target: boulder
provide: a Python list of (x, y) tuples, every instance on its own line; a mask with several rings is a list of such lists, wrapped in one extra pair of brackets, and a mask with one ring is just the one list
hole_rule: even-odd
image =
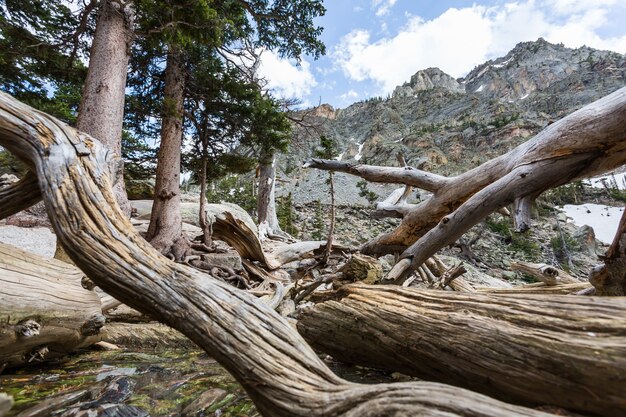
[(355, 253), (342, 268), (341, 270), (344, 274), (345, 278), (351, 281), (360, 281), (367, 284), (373, 284), (381, 279), (383, 275), (383, 269), (381, 263), (375, 258), (357, 253)]
[(595, 256), (596, 254), (596, 239), (595, 232), (593, 228), (587, 225), (584, 225), (576, 230), (573, 237), (580, 245), (582, 251), (587, 251), (590, 255)]

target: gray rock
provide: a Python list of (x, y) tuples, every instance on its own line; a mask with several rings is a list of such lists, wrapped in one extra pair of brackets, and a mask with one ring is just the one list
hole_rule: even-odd
[(581, 249), (586, 251), (589, 255), (595, 256), (597, 248), (595, 233), (593, 228), (587, 225), (583, 225), (574, 232), (573, 237), (580, 245)]
[(11, 225), (0, 226), (0, 242), (12, 245), (24, 250), (41, 256), (47, 258), (53, 258), (56, 247), (56, 235), (52, 233), (49, 229), (37, 227), (35, 228), (23, 228)]

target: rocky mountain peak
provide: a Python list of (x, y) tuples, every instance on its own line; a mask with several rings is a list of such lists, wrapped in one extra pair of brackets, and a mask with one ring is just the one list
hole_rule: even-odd
[(579, 84), (576, 89), (586, 89), (584, 85), (589, 83), (589, 78), (600, 78), (602, 73), (607, 70), (623, 74), (605, 74), (612, 79), (615, 75), (623, 77), (625, 56), (614, 52), (597, 50), (585, 46), (575, 49), (566, 48), (563, 44), (553, 44), (541, 38), (533, 42), (522, 42), (516, 45), (506, 56), (491, 60), (473, 69), (465, 78), (460, 80), (468, 93), (478, 93), (493, 98), (506, 101), (513, 101), (526, 99), (531, 94), (549, 89), (566, 79), (568, 84), (576, 80)]
[(405, 83), (401, 86), (396, 87), (393, 94), (394, 97), (405, 97), (414, 95), (418, 92), (439, 88), (455, 93), (465, 93), (465, 87), (462, 85), (455, 79), (438, 68), (427, 68), (427, 69), (419, 71), (413, 75), (408, 83)]
[(337, 113), (335, 109), (329, 104), (321, 104), (311, 110), (312, 114), (310, 115), (314, 116), (333, 120), (337, 118)]

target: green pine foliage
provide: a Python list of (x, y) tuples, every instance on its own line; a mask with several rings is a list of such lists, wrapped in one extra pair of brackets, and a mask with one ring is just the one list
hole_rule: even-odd
[(87, 69), (76, 57), (80, 54), (85, 54), (88, 46), (83, 39), (82, 32), (78, 30), (78, 18), (67, 6), (67, 2), (59, 0), (44, 1), (38, 0), (1, 0), (0, 5), (0, 90), (8, 93), (21, 101), (71, 124), (75, 123), (80, 97), (80, 91)]

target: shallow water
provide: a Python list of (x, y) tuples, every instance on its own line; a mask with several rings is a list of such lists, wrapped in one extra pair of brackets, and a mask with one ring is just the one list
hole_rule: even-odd
[[(202, 351), (192, 350), (171, 350), (167, 351), (114, 351), (104, 352), (92, 351), (74, 355), (60, 362), (23, 369), (0, 375), (0, 392), (6, 392), (14, 397), (15, 404), (8, 416), (13, 416), (36, 405), (45, 399), (83, 389), (105, 384), (109, 381), (130, 381), (127, 385), (131, 387), (126, 395), (117, 391), (113, 394), (120, 398), (113, 398), (108, 394), (105, 401), (138, 407), (152, 416), (178, 416), (195, 400), (208, 390), (220, 394), (215, 396), (215, 400), (196, 407), (191, 415), (202, 416), (259, 416), (254, 407), (242, 388), (225, 369)], [(365, 383), (390, 382), (394, 379), (386, 373), (359, 367), (352, 367), (332, 362), (328, 365), (341, 376), (351, 381)], [(67, 406), (58, 408), (45, 415), (56, 416), (70, 409), (70, 416), (77, 407)]]

